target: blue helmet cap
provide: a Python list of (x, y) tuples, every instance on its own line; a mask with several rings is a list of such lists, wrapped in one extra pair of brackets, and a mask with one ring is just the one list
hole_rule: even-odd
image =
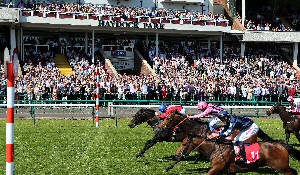
[(166, 111), (167, 107), (165, 104), (161, 104), (159, 107), (159, 112), (163, 112), (162, 113)]
[(227, 117), (230, 117), (230, 114), (225, 110), (220, 111), (217, 115), (219, 117), (217, 118), (223, 119)]

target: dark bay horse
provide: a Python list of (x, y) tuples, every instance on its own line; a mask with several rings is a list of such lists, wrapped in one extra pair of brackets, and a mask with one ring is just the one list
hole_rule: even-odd
[[(177, 160), (179, 161), (183, 159), (183, 158), (187, 156), (187, 149), (192, 146), (191, 144), (191, 140), (189, 140), (193, 138), (193, 136), (198, 136), (199, 134), (197, 129), (192, 132), (189, 132), (189, 135), (183, 140), (181, 145), (177, 151), (176, 154), (178, 159)], [(257, 142), (257, 137), (261, 139), (263, 141), (275, 141), (260, 128), (257, 134), (256, 135), (256, 141), (254, 142)], [(232, 133), (231, 138), (234, 138), (240, 132), (239, 130), (235, 130), (233, 134)], [(198, 119), (198, 124), (203, 124), (203, 121)], [(198, 128), (200, 126), (196, 124), (196, 128)], [(248, 143), (252, 143), (255, 141), (251, 141)], [(196, 159), (195, 164), (197, 161)], [(194, 121), (196, 121), (195, 118)], [(205, 124), (207, 123), (205, 122), (204, 122)], [(178, 157), (181, 156), (183, 157)], [(199, 156), (198, 159), (200, 158)], [(194, 125), (193, 127), (195, 127)]]
[(293, 133), (296, 137), (300, 144), (300, 120), (297, 115), (292, 115), (291, 113), (287, 112), (285, 107), (280, 105), (281, 104), (277, 103), (268, 110), (266, 112), (269, 117), (271, 114), (278, 113), (283, 123), (283, 128), (285, 129), (286, 139), (286, 144), (290, 143), (289, 142), (290, 137), (290, 133)]
[(146, 142), (144, 147), (143, 150), (135, 157), (143, 157), (146, 151), (156, 144), (156, 143), (165, 141), (168, 142), (181, 142), (186, 138), (186, 134), (182, 133), (184, 132), (178, 131), (174, 132), (173, 128), (166, 128), (162, 129), (158, 127), (159, 125), (163, 120), (159, 118), (159, 117), (155, 115), (155, 110), (154, 110), (147, 108), (142, 108), (134, 115), (129, 125), (127, 125), (131, 128), (135, 128), (134, 127), (145, 122), (147, 122), (147, 124), (153, 128), (154, 132), (154, 137)]
[[(208, 173), (210, 175), (216, 175), (224, 173), (231, 174), (235, 174), (240, 172), (244, 172), (255, 171), (259, 167), (267, 165), (276, 170), (287, 175), (297, 175), (296, 170), (290, 167), (289, 162), (289, 156), (290, 154), (298, 160), (300, 160), (300, 151), (297, 150), (288, 145), (283, 144), (278, 142), (258, 142), (260, 146), (260, 159), (255, 162), (251, 164), (247, 164), (242, 162), (235, 162), (235, 155), (232, 143), (231, 144), (210, 140), (207, 139), (207, 135), (210, 131), (208, 125), (208, 123), (204, 122), (200, 123), (191, 121), (187, 118), (181, 116), (175, 113), (168, 116), (160, 125), (161, 128), (168, 127), (173, 127), (178, 126), (183, 133), (189, 134), (190, 128), (194, 127), (194, 125), (201, 125), (199, 135), (195, 136), (192, 138), (190, 147), (188, 148), (188, 152), (195, 150), (199, 151), (203, 155), (209, 158), (211, 162), (211, 167)], [(168, 169), (173, 167), (170, 167), (166, 169), (168, 172)]]

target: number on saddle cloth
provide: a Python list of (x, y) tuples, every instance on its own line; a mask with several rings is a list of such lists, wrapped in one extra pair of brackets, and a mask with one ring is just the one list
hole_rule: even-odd
[(260, 159), (260, 147), (259, 143), (254, 143), (250, 144), (246, 143), (245, 142), (244, 147), (246, 154), (246, 158), (247, 162), (245, 163), (250, 164), (254, 162), (255, 162)]

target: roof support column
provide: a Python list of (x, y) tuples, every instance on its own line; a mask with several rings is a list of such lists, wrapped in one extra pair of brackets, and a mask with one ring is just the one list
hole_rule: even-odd
[(210, 54), (211, 50), (211, 40), (209, 36), (208, 41), (208, 51)]
[(94, 45), (94, 29), (92, 32), (92, 62), (95, 63), (95, 55), (94, 54), (95, 50)]
[(10, 47), (11, 45), (10, 50), (10, 55), (13, 56), (14, 50), (16, 47), (16, 38), (15, 25), (11, 25), (10, 30)]
[(245, 55), (245, 42), (241, 42), (241, 57), (244, 57)]
[(21, 50), (21, 39), (20, 35), (21, 35), (20, 29), (17, 29), (16, 33), (16, 37), (17, 41), (16, 39), (17, 44), (16, 44), (18, 52), (18, 57)]
[(293, 46), (293, 63), (294, 65), (298, 65), (298, 49), (299, 43), (297, 42), (295, 42)]
[(159, 45), (158, 38), (158, 32), (156, 32), (156, 43), (155, 41), (156, 47), (156, 56), (158, 56), (158, 43)]
[(147, 34), (145, 37), (145, 43), (148, 49), (148, 47), (149, 39)]
[(220, 52), (219, 50), (220, 54), (220, 60), (222, 63), (223, 59), (222, 61), (223, 57), (223, 35), (221, 35), (220, 38)]
[(85, 32), (85, 53), (88, 53), (88, 34), (89, 33)]
[(20, 56), (21, 56), (20, 60), (24, 61), (24, 43), (23, 39), (24, 41), (23, 34), (23, 28), (21, 25), (20, 30), (20, 41), (21, 39), (20, 44), (20, 49), (19, 53), (20, 51)]

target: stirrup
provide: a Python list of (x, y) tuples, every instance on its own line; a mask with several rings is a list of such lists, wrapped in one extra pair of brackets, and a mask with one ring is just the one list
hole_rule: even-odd
[(236, 156), (235, 159), (236, 162), (246, 162), (246, 159), (244, 157), (240, 156)]

